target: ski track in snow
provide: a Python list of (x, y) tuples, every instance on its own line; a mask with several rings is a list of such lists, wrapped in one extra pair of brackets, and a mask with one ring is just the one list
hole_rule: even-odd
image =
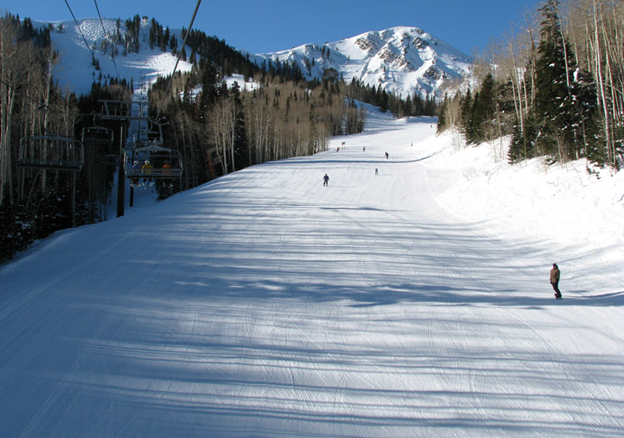
[[(581, 173), (555, 166), (545, 173), (537, 161), (514, 168), (495, 158), (497, 146), (455, 150), (451, 135), (436, 136), (434, 119), (395, 120), (372, 112), (365, 133), (333, 140), (330, 150), (313, 156), (268, 163), (229, 175), (151, 207), (128, 209), (126, 217), (55, 234), (0, 270), (0, 429), (5, 437), (126, 437), (204, 436), (218, 437), (536, 437), (621, 437), (624, 424), (624, 341), (621, 280), (622, 238), (613, 224), (622, 223), (621, 174), (596, 180)], [(555, 301), (547, 279), (552, 261), (561, 264), (564, 301)], [(321, 186), (324, 173), (330, 176), (329, 187)]]

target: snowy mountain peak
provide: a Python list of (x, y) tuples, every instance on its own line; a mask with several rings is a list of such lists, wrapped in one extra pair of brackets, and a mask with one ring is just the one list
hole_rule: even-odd
[(320, 78), (327, 70), (334, 69), (347, 81), (356, 79), (367, 85), (379, 87), (387, 91), (405, 96), (417, 93), (423, 97), (427, 95), (436, 95), (441, 98), (441, 88), (444, 83), (454, 80), (460, 80), (468, 74), (472, 59), (453, 47), (416, 27), (399, 26), (380, 31), (373, 31), (335, 42), (322, 45), (307, 44), (287, 51), (258, 55), (262, 58), (274, 61), (297, 63), (309, 79)]

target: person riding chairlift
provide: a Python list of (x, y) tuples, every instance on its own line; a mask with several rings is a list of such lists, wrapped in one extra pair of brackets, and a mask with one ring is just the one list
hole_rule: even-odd
[(151, 182), (151, 176), (153, 171), (153, 167), (147, 159), (142, 167), (142, 172), (144, 176), (144, 183), (149, 182)]

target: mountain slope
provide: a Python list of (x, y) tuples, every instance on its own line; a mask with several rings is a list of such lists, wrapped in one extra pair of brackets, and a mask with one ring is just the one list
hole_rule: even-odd
[[(52, 25), (51, 39), (55, 49), (59, 50), (60, 58), (53, 71), (54, 76), (63, 89), (79, 94), (88, 94), (94, 81), (105, 80), (110, 78), (132, 80), (138, 93), (142, 84), (149, 85), (160, 76), (166, 76), (172, 73), (177, 59), (170, 51), (164, 52), (158, 47), (149, 48), (149, 22), (142, 22), (139, 33), (139, 53), (129, 52), (124, 54), (123, 46), (114, 42), (117, 32), (117, 19), (80, 19), (77, 26), (73, 21), (52, 23), (42, 22), (32, 22), (39, 27)], [(185, 61), (180, 61), (177, 71), (190, 71), (192, 65)], [(179, 48), (181, 47), (180, 30), (171, 30), (172, 34), (177, 36)], [(121, 20), (120, 31), (124, 35), (127, 29)], [(93, 58), (95, 58), (99, 67), (94, 66)], [(117, 53), (111, 57), (113, 49)]]
[[(417, 93), (422, 97), (431, 96), (443, 97), (443, 87), (453, 82), (460, 82), (470, 74), (469, 69), (472, 59), (444, 42), (417, 28), (395, 27), (383, 31), (371, 32), (323, 45), (310, 44), (277, 53), (256, 55), (243, 51), (252, 61), (261, 66), (265, 61), (295, 62), (309, 79), (320, 78), (327, 72), (334, 71), (348, 81), (356, 79), (362, 82), (405, 97)], [(51, 39), (60, 54), (60, 60), (53, 73), (63, 88), (78, 94), (88, 94), (92, 83), (101, 79), (116, 78), (133, 80), (138, 92), (143, 83), (149, 85), (159, 76), (171, 74), (177, 58), (170, 51), (164, 52), (159, 48), (150, 48), (148, 43), (150, 23), (146, 20), (141, 23), (138, 53), (125, 51), (116, 39), (118, 34), (125, 35), (126, 29), (122, 21), (117, 31), (117, 20), (107, 19), (82, 19), (78, 26), (73, 22), (54, 23), (34, 22), (37, 27), (52, 25)], [(181, 61), (177, 71), (191, 71), (191, 63)], [(171, 30), (172, 34), (178, 37), (178, 47), (182, 46), (179, 30)]]
[(472, 59), (446, 43), (417, 28), (411, 27), (395, 27), (381, 31), (368, 32), (354, 37), (323, 45), (308, 44), (293, 49), (259, 56), (256, 62), (261, 63), (264, 58), (276, 61), (297, 63), (308, 78), (320, 78), (326, 70), (335, 69), (347, 82), (356, 79), (367, 85), (379, 87), (389, 92), (407, 96), (417, 93), (423, 97), (428, 95), (442, 97), (441, 86), (453, 81), (460, 81), (468, 74)]
[[(364, 134), (335, 140), (330, 152), (251, 167), (115, 220), (55, 234), (0, 271), (0, 428), (6, 436), (166, 437), (170, 436), (225, 437), (446, 436), (485, 437), (504, 436), (619, 437), (624, 415), (624, 344), (621, 269), (623, 255), (621, 174), (594, 179), (581, 171), (583, 162), (541, 171), (539, 161), (515, 168), (498, 159), (497, 145), (457, 150), (450, 135), (436, 136), (434, 119), (395, 120), (373, 112)], [(557, 261), (562, 269), (563, 302), (554, 300), (547, 277), (551, 262)], [(329, 188), (321, 186), (324, 173), (330, 176)]]

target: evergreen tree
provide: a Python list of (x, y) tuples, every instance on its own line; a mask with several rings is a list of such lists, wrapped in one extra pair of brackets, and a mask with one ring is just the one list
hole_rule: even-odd
[(245, 120), (240, 89), (237, 82), (235, 82), (229, 91), (233, 104), (235, 120), (234, 133), (234, 163), (236, 169), (242, 169), (249, 166), (249, 147), (245, 125)]
[(496, 136), (493, 128), (496, 109), (496, 86), (492, 74), (487, 74), (479, 92), (475, 97), (473, 107), (471, 124), (472, 138), (472, 143), (479, 143), (491, 140)]
[(551, 155), (556, 159), (566, 159), (579, 156), (584, 144), (585, 130), (591, 119), (595, 108), (595, 92), (591, 83), (584, 79), (586, 75), (580, 75), (570, 46), (562, 33), (557, 0), (549, 0), (540, 11), (544, 17), (541, 30), (541, 37), (536, 65), (536, 86), (535, 103), (532, 109), (538, 126), (538, 147), (540, 153)]
[(512, 130), (510, 146), (508, 152), (508, 156), (509, 162), (513, 164), (532, 157), (536, 156), (535, 144), (537, 137), (537, 126), (535, 122), (534, 114), (530, 113), (524, 120), (524, 133), (519, 120), (516, 120)]
[(380, 111), (383, 113), (387, 112), (390, 106), (389, 103), (389, 96), (387, 92), (380, 87), (378, 89), (377, 103), (380, 108)]
[(167, 45), (170, 43), (171, 35), (169, 27), (166, 27), (166, 28), (163, 35), (162, 36), (162, 40), (160, 44), (161, 50), (166, 53)]
[(440, 107), (437, 126), (437, 133), (439, 134), (445, 131), (447, 127), (446, 109), (448, 104), (448, 95), (445, 95), (444, 99)]
[(202, 60), (201, 68), (202, 72), (201, 82), (202, 84), (202, 90), (200, 94), (200, 105), (202, 109), (210, 108), (216, 101), (218, 97), (220, 84), (218, 70), (212, 62)]
[(173, 34), (170, 39), (169, 44), (173, 54), (175, 54), (177, 53), (178, 45), (178, 41), (175, 34)]
[(470, 142), (474, 138), (473, 133), (472, 114), (474, 102), (470, 89), (468, 89), (466, 95), (462, 97), (460, 104), (459, 127), (468, 142)]

